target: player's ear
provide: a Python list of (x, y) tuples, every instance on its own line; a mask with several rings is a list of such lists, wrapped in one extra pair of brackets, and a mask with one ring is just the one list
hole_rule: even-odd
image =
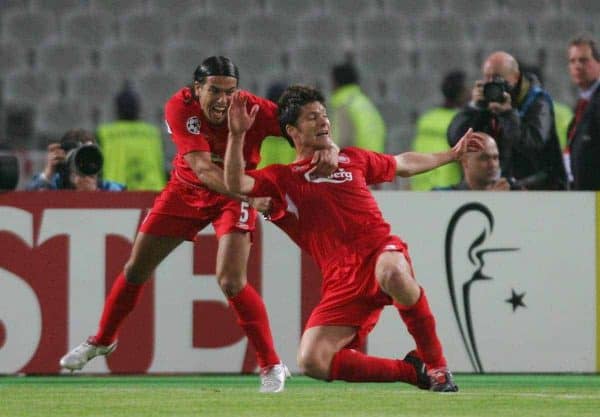
[(297, 129), (294, 125), (290, 124), (287, 124), (285, 127), (287, 135), (291, 138), (293, 139), (294, 135), (297, 130)]
[(193, 83), (193, 89), (194, 93), (198, 98), (200, 95), (200, 91), (202, 87), (203, 84), (196, 80), (194, 80)]

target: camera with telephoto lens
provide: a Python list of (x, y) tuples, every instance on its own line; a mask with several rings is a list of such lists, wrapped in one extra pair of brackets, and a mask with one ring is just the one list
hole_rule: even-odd
[(61, 174), (62, 188), (72, 188), (70, 181), (70, 174), (75, 173), (81, 176), (87, 176), (99, 174), (103, 166), (103, 156), (98, 146), (91, 143), (83, 144), (76, 142), (62, 142), (61, 147), (66, 153), (65, 162), (60, 164), (57, 168)]
[(507, 82), (501, 77), (494, 77), (491, 81), (487, 82), (483, 85), (483, 94), (485, 103), (489, 103), (493, 102), (500, 103), (504, 103), (506, 99), (504, 93), (509, 91), (509, 86)]

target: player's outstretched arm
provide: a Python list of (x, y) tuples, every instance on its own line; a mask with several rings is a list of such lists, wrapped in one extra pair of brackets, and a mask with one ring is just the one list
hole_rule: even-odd
[(254, 122), (260, 106), (256, 105), (248, 112), (247, 107), (247, 99), (242, 97), (237, 91), (233, 96), (228, 112), (229, 135), (224, 162), (224, 173), (225, 185), (230, 192), (241, 194), (248, 194), (254, 186), (254, 178), (244, 174), (245, 164), (243, 150), (245, 134)]
[(468, 152), (474, 152), (483, 150), (483, 137), (469, 129), (461, 139), (456, 144), (456, 145), (447, 151), (436, 153), (427, 153), (407, 152), (399, 154), (395, 156), (397, 166), (396, 171), (398, 176), (407, 177), (431, 170), (450, 162), (459, 160)]

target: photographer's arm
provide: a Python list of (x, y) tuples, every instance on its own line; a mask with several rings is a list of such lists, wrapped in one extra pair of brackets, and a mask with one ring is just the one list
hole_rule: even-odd
[(550, 103), (543, 96), (539, 96), (534, 102), (524, 116), (520, 118), (515, 109), (510, 113), (506, 113), (500, 114), (498, 118), (500, 126), (506, 137), (513, 137), (512, 143), (515, 148), (524, 153), (540, 152), (544, 147), (546, 142), (550, 139), (554, 126), (554, 120)]

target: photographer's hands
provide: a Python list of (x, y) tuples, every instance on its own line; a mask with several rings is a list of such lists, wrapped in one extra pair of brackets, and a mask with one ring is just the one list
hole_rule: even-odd
[(50, 143), (47, 148), (48, 151), (47, 156), (47, 162), (43, 172), (44, 177), (47, 181), (51, 181), (52, 177), (53, 177), (57, 170), (58, 165), (65, 162), (66, 154), (64, 150), (61, 147), (60, 143)]
[(483, 103), (485, 101), (484, 97), (483, 90), (484, 81), (480, 80), (477, 80), (471, 92), (471, 103), (474, 105), (479, 105), (479, 103)]
[(484, 94), (484, 86), (485, 82), (482, 80), (477, 80), (472, 90), (471, 95), (472, 104), (481, 108), (486, 108), (495, 114), (500, 114), (512, 110), (512, 101), (511, 97), (509, 93), (505, 91), (503, 94), (504, 98), (504, 102), (486, 102)]
[(504, 102), (501, 103), (497, 102), (491, 102), (488, 104), (488, 108), (491, 112), (495, 114), (499, 114), (507, 112), (512, 110), (511, 96), (508, 92), (504, 92), (503, 94), (504, 98)]

